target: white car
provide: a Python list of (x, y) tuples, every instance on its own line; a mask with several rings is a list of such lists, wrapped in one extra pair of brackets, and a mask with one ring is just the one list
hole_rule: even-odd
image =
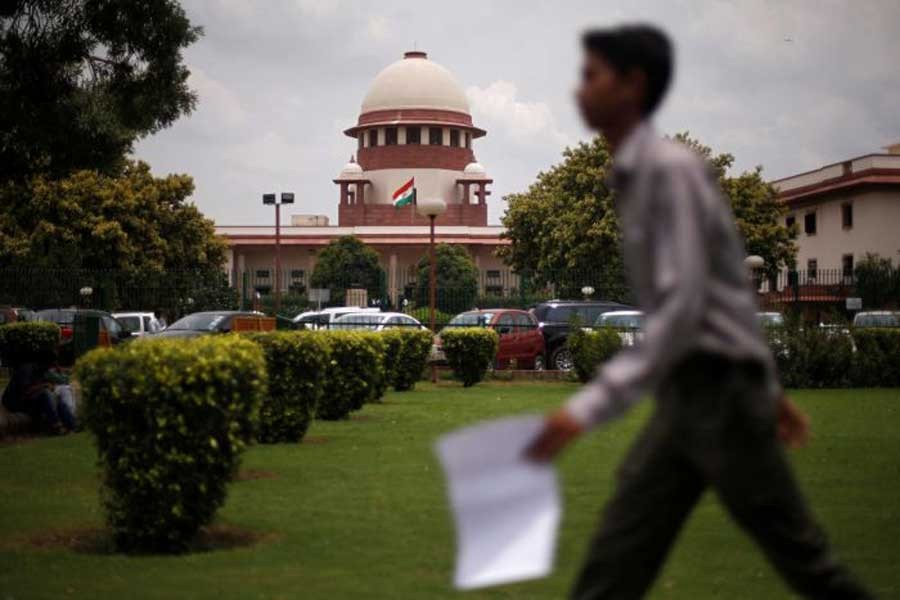
[(633, 346), (643, 339), (644, 315), (643, 311), (627, 310), (613, 311), (602, 313), (594, 323), (595, 327), (611, 327), (618, 330), (623, 346)]
[(884, 311), (870, 311), (866, 312), (859, 312), (854, 316), (853, 327), (900, 327), (900, 312)]
[(165, 328), (153, 312), (117, 312), (112, 314), (122, 325), (127, 330), (134, 336), (140, 337), (145, 335), (158, 333)]
[(385, 312), (372, 313), (368, 312), (357, 312), (343, 315), (334, 320), (331, 326), (334, 329), (381, 331), (394, 328), (414, 329), (427, 330), (420, 322), (412, 317), (403, 313)]
[(375, 314), (380, 313), (380, 308), (372, 308), (354, 307), (337, 307), (327, 308), (320, 311), (309, 311), (301, 313), (292, 320), (301, 329), (329, 329), (333, 322), (338, 318), (344, 315), (355, 313), (370, 313)]
[(760, 326), (764, 328), (779, 328), (785, 326), (785, 319), (783, 314), (779, 312), (757, 312), (756, 315)]

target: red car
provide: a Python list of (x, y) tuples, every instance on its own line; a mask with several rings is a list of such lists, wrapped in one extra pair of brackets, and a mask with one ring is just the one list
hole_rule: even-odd
[(515, 368), (524, 369), (545, 370), (545, 346), (544, 337), (539, 328), (537, 320), (527, 311), (515, 309), (481, 309), (462, 313), (454, 317), (446, 327), (470, 327), (475, 326), (490, 327), (496, 330), (500, 337), (498, 350), (494, 367), (498, 369), (510, 368), (514, 361)]

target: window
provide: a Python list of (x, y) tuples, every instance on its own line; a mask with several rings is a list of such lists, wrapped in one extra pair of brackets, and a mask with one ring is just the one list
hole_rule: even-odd
[(785, 222), (785, 226), (790, 229), (794, 227), (796, 223), (796, 218), (794, 215), (790, 215), (786, 217)]
[(514, 327), (515, 323), (513, 314), (507, 313), (501, 315), (496, 324), (496, 329), (500, 335), (505, 335), (514, 333)]
[(374, 147), (378, 146), (378, 129), (372, 129), (368, 131), (369, 141), (369, 147)]
[(415, 144), (417, 145), (421, 143), (421, 127), (406, 127), (406, 144)]
[(808, 213), (804, 216), (804, 231), (806, 234), (811, 236), (816, 234), (817, 225), (816, 220), (816, 212)]
[(267, 279), (270, 275), (270, 271), (266, 269), (261, 269), (263, 270), (257, 270), (256, 273), (256, 278), (263, 279)]
[(450, 145), (453, 147), (459, 147), (460, 143), (460, 131), (455, 129), (450, 129)]
[(501, 275), (499, 270), (489, 270), (485, 272), (488, 279), (499, 279)]
[(470, 132), (466, 132), (464, 137), (465, 143), (465, 147), (470, 149), (471, 145), (471, 134)]
[(853, 205), (849, 203), (842, 204), (842, 225), (844, 229), (852, 229), (853, 225)]
[(429, 127), (429, 145), (443, 145), (443, 130), (438, 127)]
[(807, 279), (814, 282), (817, 278), (817, 259), (808, 259), (807, 264)]
[(526, 333), (537, 330), (536, 324), (533, 319), (529, 314), (525, 313), (516, 313), (516, 322), (517, 328), (520, 333)]
[(854, 259), (853, 254), (846, 254), (842, 256), (842, 272), (844, 279), (852, 278), (854, 270)]
[(363, 148), (364, 146), (364, 135), (362, 134), (360, 134), (357, 139), (358, 139), (358, 148)]
[(398, 131), (396, 127), (389, 127), (385, 129), (385, 145), (389, 146), (393, 145), (397, 145), (398, 141)]
[(503, 297), (503, 287), (500, 285), (486, 285), (484, 289), (486, 296), (490, 296)]
[(302, 280), (305, 278), (305, 274), (304, 270), (296, 270), (296, 269), (290, 271), (290, 276), (292, 280)]

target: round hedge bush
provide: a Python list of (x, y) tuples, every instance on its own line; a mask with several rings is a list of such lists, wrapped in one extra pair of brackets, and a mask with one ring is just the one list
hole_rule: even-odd
[(254, 332), (243, 335), (261, 347), (265, 356), (268, 387), (261, 406), (257, 440), (263, 443), (298, 442), (303, 438), (315, 413), (316, 407), (322, 397), (330, 355), (330, 347), (327, 340), (311, 331), (281, 331), (277, 332)]
[(61, 335), (60, 328), (55, 323), (38, 321), (18, 322), (0, 326), (0, 357), (4, 365), (11, 366), (27, 362), (52, 362), (56, 357)]
[(200, 527), (208, 523), (226, 498), (226, 487), (236, 471), (240, 454), (253, 437), (258, 419), (259, 407), (265, 392), (265, 361), (259, 345), (238, 336), (207, 336), (193, 340), (140, 340), (115, 349), (97, 349), (82, 357), (75, 366), (75, 376), (82, 388), (84, 422), (95, 438), (103, 474), (102, 500), (117, 549), (127, 552), (184, 552)]
[(608, 360), (622, 348), (622, 339), (615, 329), (606, 327), (587, 331), (579, 327), (574, 327), (567, 339), (567, 343), (573, 360), (575, 374), (581, 382), (587, 382), (593, 377), (598, 367), (604, 362)]
[(398, 391), (406, 391), (412, 389), (420, 378), (423, 371), (426, 366), (433, 341), (433, 337), (430, 331), (418, 329), (403, 328), (385, 330), (381, 335), (385, 344), (385, 362), (386, 374), (390, 384)]
[(442, 348), (455, 377), (461, 381), (465, 387), (469, 387), (483, 380), (488, 368), (494, 363), (499, 343), (499, 335), (493, 329), (481, 328), (453, 328), (443, 330), (441, 334)]
[(368, 332), (333, 330), (315, 332), (315, 335), (322, 336), (328, 344), (331, 352), (324, 384), (323, 395), (316, 412), (316, 417), (325, 420), (338, 420), (346, 418), (351, 411), (360, 409), (365, 403), (376, 399), (384, 389), (384, 345), (375, 333)]

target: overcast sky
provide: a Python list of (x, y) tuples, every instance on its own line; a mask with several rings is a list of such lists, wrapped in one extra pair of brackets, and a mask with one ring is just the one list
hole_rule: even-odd
[(584, 28), (644, 19), (665, 28), (674, 38), (678, 52), (675, 84), (655, 121), (660, 132), (688, 131), (716, 150), (734, 153), (738, 170), (762, 165), (768, 179), (781, 177), (868, 152), (900, 140), (900, 0), (719, 1), (509, 1), (191, 0), (184, 3), (191, 20), (206, 32), (184, 55), (200, 100), (196, 112), (138, 145), (137, 156), (149, 162), (156, 174), (189, 173), (196, 181), (195, 203), (218, 224), (269, 224), (273, 217), (259, 197), (266, 191), (295, 191), (297, 203), (292, 213), (326, 214), (336, 221), (337, 192), (332, 180), (355, 149), (355, 141), (340, 132), (355, 123), (362, 99), (375, 74), (415, 46), (452, 71), (467, 91), (475, 123), (489, 132), (474, 144), (476, 156), (494, 179), (489, 221), (497, 224), (505, 207), (502, 196), (525, 189), (538, 172), (559, 161), (561, 149), (590, 136), (578, 121), (572, 100), (579, 60), (579, 34)]

